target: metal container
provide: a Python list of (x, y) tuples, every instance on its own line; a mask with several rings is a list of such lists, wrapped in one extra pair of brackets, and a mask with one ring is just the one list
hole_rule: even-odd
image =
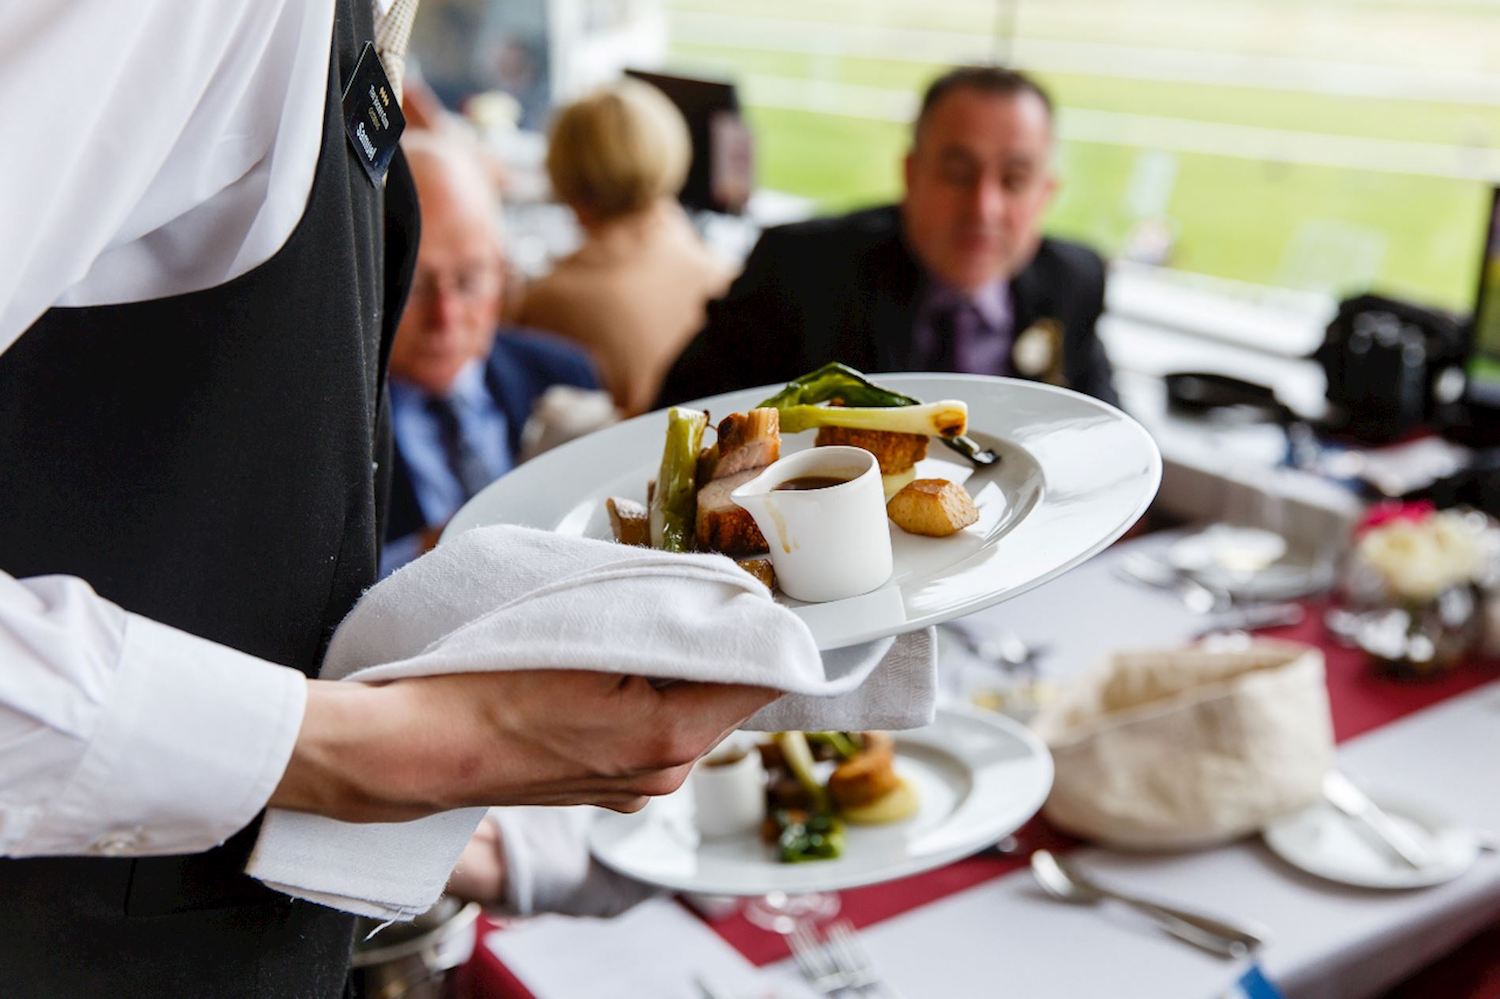
[(395, 923), (382, 927), (377, 920), (361, 919), (358, 924), (353, 964), (356, 994), (364, 999), (444, 999), (451, 995), (450, 983), (455, 971), (470, 959), (475, 943), (474, 923), (481, 909), (477, 902), (466, 903), (445, 896), (431, 909), (409, 923)]

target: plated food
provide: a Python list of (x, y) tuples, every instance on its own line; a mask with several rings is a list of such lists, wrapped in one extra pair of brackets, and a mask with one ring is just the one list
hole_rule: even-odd
[[(676, 551), (716, 552), (738, 559), (759, 579), (774, 587), (774, 572), (766, 556), (772, 547), (756, 517), (733, 497), (735, 493), (781, 459), (782, 434), (817, 430), (815, 446), (853, 446), (869, 452), (877, 458), (885, 498), (903, 497), (888, 510), (902, 529), (929, 536), (947, 536), (975, 523), (979, 515), (961, 484), (940, 480), (915, 481), (917, 463), (926, 457), (930, 439), (967, 440), (967, 405), (958, 399), (924, 403), (879, 387), (854, 370), (834, 363), (789, 383), (782, 390), (746, 412), (731, 412), (716, 424), (712, 443), (704, 444), (711, 414), (682, 407), (669, 409), (662, 458), (656, 478), (646, 486), (646, 502), (613, 495), (605, 503), (614, 540)], [(842, 485), (844, 479), (828, 475), (795, 477), (775, 484), (777, 490), (818, 490)]]
[[(1008, 599), (1100, 552), (1141, 516), (1160, 482), (1161, 458), (1148, 432), (1120, 411), (1078, 393), (1033, 382), (973, 375), (899, 373), (879, 376), (880, 383), (919, 400), (959, 398), (967, 404), (974, 445), (997, 460), (988, 462), (956, 453), (947, 438), (934, 438), (916, 476), (948, 479), (964, 486), (980, 512), (979, 521), (946, 538), (935, 539), (887, 527), (894, 565), (889, 581), (867, 596), (811, 604), (789, 599), (783, 603), (807, 625), (820, 649), (831, 650), (899, 634), (971, 613)], [(646, 483), (656, 476), (663, 450), (663, 412), (629, 420), (560, 446), (517, 467), (464, 505), (444, 529), (444, 541), (475, 528), (503, 523), (595, 540), (614, 540), (605, 500), (619, 496), (645, 506)], [(785, 387), (778, 385), (746, 389), (699, 401), (695, 407), (715, 414), (748, 413)], [(782, 424), (783, 456), (813, 450), (815, 432), (792, 437)]]
[(912, 481), (899, 490), (890, 500), (887, 507), (890, 518), (900, 527), (909, 533), (939, 537), (948, 536), (976, 522), (979, 518), (978, 508), (962, 486), (944, 479), (929, 478)]
[[(895, 743), (887, 732), (780, 732), (749, 750), (739, 745), (705, 759), (694, 772), (695, 822), (703, 835), (713, 837), (746, 832), (758, 824), (760, 838), (780, 862), (795, 863), (838, 858), (844, 852), (844, 825), (880, 825), (900, 822), (917, 814), (920, 802), (916, 789), (895, 771)], [(759, 763), (756, 774), (747, 775), (747, 756)]]
[[(588, 836), (591, 852), (603, 865), (635, 879), (675, 890), (747, 896), (839, 890), (891, 880), (933, 868), (991, 845), (1029, 819), (1046, 798), (1052, 776), (1051, 759), (1043, 743), (1022, 725), (997, 715), (967, 709), (939, 708), (936, 723), (926, 728), (892, 733), (896, 774), (916, 791), (917, 811), (908, 818), (882, 825), (860, 825), (841, 816), (843, 854), (834, 861), (781, 862), (777, 846), (764, 843), (749, 823), (730, 836), (703, 835), (698, 818), (700, 765), (682, 792), (655, 798), (641, 811), (625, 814), (605, 812), (591, 825)], [(837, 765), (831, 760), (816, 765), (831, 772)], [(750, 753), (757, 770), (763, 769), (756, 753)], [(808, 745), (820, 753), (815, 737)], [(764, 796), (753, 800), (763, 810)]]

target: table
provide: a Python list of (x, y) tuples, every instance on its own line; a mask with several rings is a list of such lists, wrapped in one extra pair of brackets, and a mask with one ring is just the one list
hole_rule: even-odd
[[(1034, 998), (1091, 996), (1205, 999), (1222, 993), (1243, 968), (1188, 949), (1122, 913), (1070, 907), (1045, 899), (1014, 859), (991, 852), (898, 882), (843, 893), (843, 907), (889, 979), (909, 997), (1003, 994)], [(1500, 919), (1500, 857), (1486, 853), (1466, 876), (1442, 887), (1403, 893), (1375, 893), (1320, 882), (1283, 864), (1257, 840), (1212, 850), (1175, 855), (1130, 855), (1084, 847), (1072, 854), (1115, 885), (1261, 922), (1271, 933), (1260, 964), (1290, 999), (1372, 996)], [(1500, 787), (1493, 762), (1500, 758), (1500, 664), (1475, 663), (1436, 684), (1404, 685), (1372, 677), (1358, 652), (1327, 647), (1328, 673), (1341, 766), (1367, 785), (1426, 802), (1483, 827), (1500, 828)], [(753, 928), (737, 916), (707, 924), (666, 901), (619, 922), (581, 925), (552, 917), (487, 938), (539, 996), (700, 995), (686, 968), (713, 968), (740, 995), (806, 996), (779, 937)], [(1116, 647), (1176, 644), (1200, 624), (1172, 594), (1123, 581), (1114, 568), (1127, 550), (1157, 551), (1172, 538), (1155, 534), (1114, 548), (1057, 581), (968, 619), (974, 629), (1009, 628), (1029, 642), (1052, 644), (1045, 671), (1060, 678), (1087, 669)], [(561, 942), (591, 956), (625, 944), (637, 950), (664, 936), (658, 952), (637, 955), (663, 975), (676, 968), (678, 984), (634, 982), (613, 962), (592, 973), (579, 961), (562, 989), (542, 970)], [(482, 948), (477, 974), (491, 995), (527, 995), (514, 977), (507, 983), (492, 950)], [(1275, 633), (1327, 646), (1317, 618)], [(1039, 823), (1022, 834), (1028, 845), (1070, 846)], [(942, 669), (976, 668), (945, 644)]]

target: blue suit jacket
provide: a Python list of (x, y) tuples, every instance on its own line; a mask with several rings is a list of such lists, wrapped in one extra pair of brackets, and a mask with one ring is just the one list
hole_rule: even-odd
[[(506, 418), (511, 454), (519, 453), (521, 432), (538, 398), (551, 386), (561, 384), (590, 389), (599, 388), (599, 381), (592, 363), (580, 348), (556, 336), (521, 327), (505, 327), (499, 332), (486, 363), (485, 383), (496, 404)], [(409, 467), (403, 458), (398, 440), (393, 454), (390, 504), (384, 536), (388, 542), (403, 537), (427, 526), (418, 502)]]

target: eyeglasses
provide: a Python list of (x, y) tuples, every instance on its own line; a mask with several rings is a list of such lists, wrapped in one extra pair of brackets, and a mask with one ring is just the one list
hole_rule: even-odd
[(412, 306), (430, 302), (439, 292), (467, 303), (473, 303), (497, 294), (500, 288), (500, 272), (497, 266), (477, 266), (442, 272), (430, 271), (420, 271), (414, 276), (408, 297)]

